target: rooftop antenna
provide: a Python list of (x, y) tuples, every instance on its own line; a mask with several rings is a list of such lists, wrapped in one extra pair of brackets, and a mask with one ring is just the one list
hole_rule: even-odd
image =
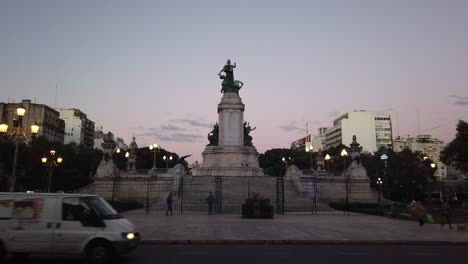
[(306, 136), (310, 135), (309, 134), (308, 125), (308, 120), (306, 123)]
[(56, 83), (55, 91), (55, 95), (54, 104), (55, 105), (54, 108), (57, 108), (57, 100), (58, 88), (58, 84)]
[(419, 105), (417, 105), (417, 135), (421, 134), (420, 133), (420, 116), (419, 109)]
[(397, 133), (398, 137), (400, 137), (400, 133), (399, 122), (399, 112), (397, 112)]

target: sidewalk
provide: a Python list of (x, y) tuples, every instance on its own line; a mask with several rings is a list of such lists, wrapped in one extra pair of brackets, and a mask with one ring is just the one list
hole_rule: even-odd
[(130, 214), (125, 216), (136, 225), (142, 234), (143, 242), (148, 244), (167, 243), (236, 243), (300, 243), (323, 244), (422, 244), (426, 245), (437, 244), (468, 245), (468, 232), (451, 230), (446, 225), (442, 231), (439, 225), (425, 225), (420, 227), (416, 221), (395, 220), (383, 217), (356, 214), (347, 216), (341, 215), (275, 215), (275, 219), (243, 219), (238, 215), (210, 215), (176, 214), (172, 216), (168, 216), (156, 214)]

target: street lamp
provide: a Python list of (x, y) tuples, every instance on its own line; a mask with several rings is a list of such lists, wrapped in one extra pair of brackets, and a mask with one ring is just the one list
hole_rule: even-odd
[(378, 200), (380, 209), (382, 206), (381, 199), (382, 185), (383, 183), (382, 178), (378, 177), (376, 182), (379, 187), (379, 193)]
[(63, 162), (63, 158), (59, 157), (58, 156), (55, 160), (54, 158), (56, 154), (56, 151), (54, 150), (50, 150), (48, 157), (44, 156), (41, 160), (42, 163), (47, 166), (49, 171), (48, 176), (48, 185), (47, 192), (51, 192), (52, 177), (53, 166), (58, 166)]
[(329, 171), (329, 161), (331, 158), (329, 154), (326, 154), (325, 159), (326, 166), (326, 170)]
[(292, 159), (289, 157), (290, 158), (282, 157), (282, 162), (286, 163), (285, 164), (285, 177), (286, 175), (288, 164), (288, 160)]
[(343, 171), (345, 171), (346, 167), (346, 157), (348, 154), (346, 150), (347, 149), (343, 149), (341, 152), (341, 154), (340, 154), (343, 158)]
[(163, 158), (164, 161), (166, 161), (166, 169), (168, 169), (168, 165), (169, 161), (172, 161), (173, 157), (174, 156), (168, 156), (164, 155)]
[[(349, 191), (348, 184), (349, 178), (347, 174), (345, 174), (346, 161), (346, 157), (348, 154), (346, 150), (347, 149), (343, 149), (340, 154), (343, 159), (343, 173), (345, 177), (345, 187), (346, 195), (345, 197), (346, 209), (348, 212), (349, 215), (349, 207), (348, 209), (349, 201)], [(344, 213), (346, 212), (345, 210)]]
[(311, 153), (310, 166), (310, 170), (313, 170), (313, 153), (312, 155), (313, 151), (312, 153), (313, 150), (313, 146), (311, 145), (310, 147), (306, 147), (305, 151), (308, 152), (310, 152)]
[[(24, 129), (22, 124), (23, 118), (26, 113), (26, 109), (20, 104), (16, 110), (17, 120), (13, 120), (14, 127), (13, 131), (8, 140), (14, 139), (15, 144), (15, 148), (13, 162), (12, 171), (10, 179), (9, 189), (10, 193), (15, 191), (16, 183), (16, 173), (20, 141), (27, 142), (27, 137)], [(31, 131), (32, 137), (39, 132), (39, 126), (34, 122), (31, 126)], [(0, 133), (3, 134), (8, 131), (8, 125), (4, 120), (0, 125)]]
[(386, 181), (387, 187), (386, 189), (388, 190), (389, 184), (388, 186), (387, 175), (387, 166), (388, 154), (387, 156), (384, 152), (380, 157), (380, 159), (384, 161), (383, 176), (385, 183)]
[(153, 145), (152, 143), (149, 147), (150, 152), (153, 152), (154, 153), (153, 160), (153, 166), (152, 170), (156, 170), (157, 166), (156, 168), (156, 153), (158, 150), (158, 146), (155, 142)]

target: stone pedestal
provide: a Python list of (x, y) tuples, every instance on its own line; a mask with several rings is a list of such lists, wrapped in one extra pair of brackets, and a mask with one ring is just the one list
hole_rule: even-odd
[(203, 161), (196, 175), (207, 176), (263, 176), (263, 170), (259, 168), (258, 159), (258, 152), (254, 146), (244, 146), (244, 112), (245, 106), (237, 93), (233, 92), (228, 92), (223, 94), (221, 101), (218, 105), (219, 123), (219, 140), (216, 146), (208, 145), (202, 153)]

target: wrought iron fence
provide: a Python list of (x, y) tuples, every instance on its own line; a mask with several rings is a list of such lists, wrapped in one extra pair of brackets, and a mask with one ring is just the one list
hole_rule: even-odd
[(167, 209), (167, 196), (172, 192), (172, 208), (174, 213), (208, 213), (207, 198), (211, 192), (215, 198), (214, 207), (214, 213), (233, 214), (240, 214), (242, 205), (246, 199), (256, 195), (270, 200), (276, 214), (326, 214), (343, 213), (343, 211), (333, 209), (330, 205), (334, 203), (358, 202), (369, 203), (378, 203), (378, 191), (371, 189), (369, 181), (362, 181), (339, 178), (334, 179), (309, 176), (301, 177), (299, 185), (291, 179), (279, 177), (225, 177), (203, 176), (183, 176), (174, 185), (175, 179), (153, 177), (101, 179), (79, 190), (80, 193), (98, 194), (116, 205), (131, 204), (131, 208), (127, 208), (127, 213), (164, 213)]

